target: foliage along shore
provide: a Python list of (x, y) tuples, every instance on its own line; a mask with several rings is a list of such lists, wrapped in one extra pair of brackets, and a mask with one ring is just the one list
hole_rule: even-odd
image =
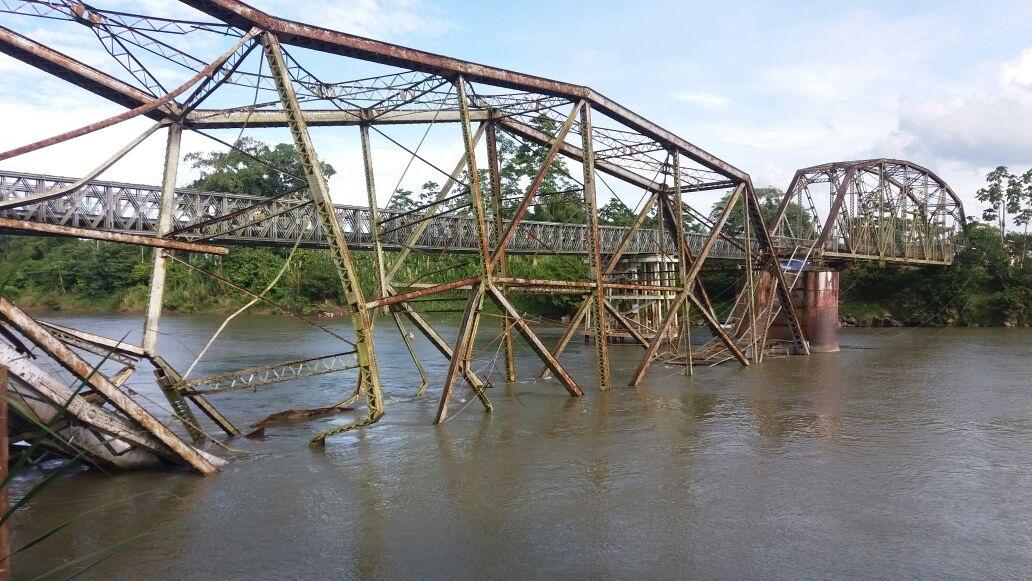
[[(889, 318), (908, 326), (1028, 326), (1032, 321), (1032, 261), (1019, 261), (1014, 253), (1029, 247), (1027, 235), (1010, 235), (1005, 242), (991, 226), (972, 223), (952, 266), (909, 268), (867, 264), (842, 272), (840, 314), (849, 326), (880, 326)], [(0, 292), (24, 307), (37, 310), (145, 312), (152, 257), (149, 249), (110, 243), (36, 237), (4, 237), (0, 239)], [(341, 309), (338, 278), (328, 254), (324, 250), (297, 249), (280, 280), (268, 293), (268, 299), (292, 311), (309, 314), (338, 313)], [(240, 307), (249, 297), (178, 262), (171, 263), (167, 279), (165, 307), (169, 312), (227, 312)], [(288, 249), (234, 247), (226, 257), (183, 256), (190, 264), (217, 274), (253, 292), (260, 292), (274, 279), (287, 261)], [(471, 256), (444, 254), (410, 259), (398, 278), (433, 283), (474, 275), (477, 265)], [(576, 277), (575, 263), (553, 256), (511, 257), (510, 272), (515, 276), (539, 278)], [(521, 298), (517, 308), (534, 315), (555, 318), (572, 313), (578, 299), (572, 295), (533, 295)], [(742, 277), (735, 271), (706, 272), (706, 283), (718, 300), (718, 310), (728, 309)], [(455, 313), (463, 307), (462, 296), (449, 300), (437, 299), (414, 304), (418, 311), (446, 314)], [(373, 297), (372, 255), (367, 252), (355, 252), (355, 258), (366, 294)], [(252, 312), (275, 313), (273, 308), (259, 303)]]

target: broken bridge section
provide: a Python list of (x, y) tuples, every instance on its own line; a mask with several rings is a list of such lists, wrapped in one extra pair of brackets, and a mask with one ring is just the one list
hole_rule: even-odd
[[(385, 412), (373, 331), (381, 314), (391, 316), (421, 377), (416, 393), (422, 395), (430, 381), (411, 342), (426, 339), (447, 362), (435, 423), (448, 420), (453, 393), (467, 388), (487, 412), (493, 409), (486, 387), (517, 378), (512, 345), (514, 333), (526, 341), (559, 394), (580, 398), (587, 383), (607, 391), (615, 380), (638, 385), (656, 360), (682, 361), (693, 370), (692, 320), (707, 327), (726, 359), (747, 366), (767, 353), (766, 331), (775, 320), (784, 322), (792, 352), (808, 353), (809, 344), (792, 295), (798, 277), (793, 265), (820, 258), (949, 262), (954, 229), (934, 203), (935, 195), (888, 163), (823, 168), (797, 175), (789, 194), (796, 196), (825, 177), (837, 188), (824, 229), (804, 230), (795, 205), (786, 201), (773, 222), (746, 173), (588, 87), (473, 63), (274, 17), (236, 0), (187, 0), (198, 12), (193, 20), (127, 13), (71, 2), (5, 1), (0, 51), (126, 108), (111, 117), (0, 153), (3, 162), (133, 120), (149, 119), (145, 129), (82, 177), (62, 178), (6, 172), (0, 175), (0, 226), (7, 232), (99, 239), (155, 247), (143, 344), (127, 351), (108, 339), (39, 323), (2, 298), (10, 350), (19, 351), (19, 334), (90, 386), (85, 402), (101, 408), (122, 444), (211, 473), (218, 464), (143, 411), (118, 384), (125, 373), (91, 373), (74, 350), (111, 351), (113, 359), (149, 359), (168, 404), (189, 435), (209, 438), (200, 421), (233, 437), (241, 432), (207, 399), (225, 391), (266, 386), (313, 375), (340, 373), (354, 380), (329, 407), (284, 413), (302, 416), (339, 412), (364, 399), (365, 416), (311, 438), (315, 445), (342, 431), (377, 422)], [(352, 329), (346, 337), (267, 298), (279, 275), (261, 292), (243, 288), (181, 257), (181, 253), (223, 253), (236, 244), (275, 244), (295, 250), (302, 245), (329, 248)], [(316, 359), (266, 363), (207, 378), (190, 377), (194, 368), (236, 314), (259, 302), (331, 335), (342, 347)], [(216, 280), (248, 303), (225, 320), (186, 371), (176, 370), (159, 355), (165, 274), (172, 260)], [(263, 166), (282, 179), (283, 190), (265, 197), (177, 189), (183, 133), (192, 133)], [(375, 179), (374, 140), (441, 176), (430, 201), (404, 210), (391, 209), (392, 192)], [(360, 146), (366, 206), (335, 207), (316, 144), (325, 135), (353, 137)], [(580, 296), (580, 307), (556, 345), (544, 344), (533, 320), (514, 306), (513, 297), (534, 292)], [(166, 138), (159, 187), (105, 182), (101, 176), (154, 134)], [(718, 313), (700, 275), (719, 259), (741, 261), (745, 288), (730, 322)], [(101, 70), (30, 37), (41, 17), (65, 34), (96, 40), (111, 59)], [(301, 167), (285, 168), (253, 157), (238, 141), (256, 129), (279, 132), (298, 152)], [(583, 323), (596, 347), (597, 373), (577, 379), (563, 365), (561, 354)], [(460, 299), (464, 306), (457, 338), (447, 341), (418, 310), (419, 302)], [(513, 277), (510, 267), (518, 254), (556, 256), (573, 266), (563, 279)], [(526, 219), (553, 196), (572, 196), (585, 211), (583, 224), (543, 223)], [(641, 363), (630, 377), (613, 379), (608, 360), (610, 341), (620, 335), (640, 344)], [(458, 251), (476, 256), (473, 272), (441, 271), (428, 281), (411, 265)], [(501, 180), (502, 141), (535, 153), (525, 177), (515, 184)], [(623, 228), (599, 224), (600, 197), (632, 199), (633, 219)], [(496, 341), (503, 344), (504, 367), (474, 370), (473, 359)], [(372, 253), (372, 291), (362, 288), (352, 252), (359, 249)], [(427, 141), (462, 144), (448, 162), (429, 158)], [(66, 394), (29, 368), (25, 384), (50, 390), (51, 405)], [(855, 176), (881, 175), (878, 206)], [(694, 207), (706, 192), (725, 201), (713, 216)], [(547, 185), (557, 167), (575, 187), (556, 192)], [(481, 326), (495, 327), (499, 333), (489, 344), (476, 344)], [(79, 414), (74, 422), (96, 428)]]

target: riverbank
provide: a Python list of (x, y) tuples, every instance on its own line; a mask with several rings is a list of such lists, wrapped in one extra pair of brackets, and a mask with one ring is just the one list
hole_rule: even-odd
[[(147, 306), (147, 287), (140, 286), (104, 297), (84, 297), (58, 292), (32, 291), (15, 296), (11, 299), (22, 308), (31, 312), (60, 312), (72, 314), (145, 314)], [(891, 305), (856, 301), (845, 301), (840, 304), (840, 323), (843, 328), (926, 327), (931, 328), (954, 327), (1029, 327), (1029, 322), (1009, 321), (994, 322), (968, 319), (961, 320), (936, 318), (924, 321), (920, 313), (893, 311)], [(188, 314), (229, 314), (244, 305), (246, 301), (223, 296), (202, 301), (192, 300), (185, 302), (186, 308), (177, 305), (170, 300), (166, 301), (166, 312)], [(350, 316), (348, 312), (340, 303), (326, 301), (301, 305), (296, 312), (316, 318), (334, 318)], [(451, 301), (437, 301), (431, 309), (419, 311), (442, 316), (457, 315), (464, 305), (462, 298)], [(560, 319), (573, 313), (548, 309), (535, 309), (533, 304), (523, 312), (535, 316), (550, 316)], [(275, 315), (278, 311), (259, 302), (247, 311), (255, 315)], [(485, 311), (494, 312), (493, 305), (485, 304)], [(989, 297), (983, 297), (978, 303), (986, 302)]]

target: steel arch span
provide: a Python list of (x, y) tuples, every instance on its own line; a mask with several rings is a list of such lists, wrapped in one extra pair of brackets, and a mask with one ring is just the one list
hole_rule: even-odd
[[(797, 170), (771, 224), (772, 230), (786, 239), (815, 240), (815, 257), (827, 262), (869, 260), (907, 264), (949, 264), (953, 260), (956, 236), (967, 223), (961, 201), (945, 181), (927, 168), (906, 160), (880, 158), (864, 160), (828, 163)], [(795, 216), (788, 216), (786, 211), (793, 202), (798, 209)]]

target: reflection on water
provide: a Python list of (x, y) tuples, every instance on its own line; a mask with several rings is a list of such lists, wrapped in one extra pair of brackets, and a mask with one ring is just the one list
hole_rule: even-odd
[[(841, 353), (772, 361), (748, 368), (729, 366), (700, 369), (689, 379), (676, 367), (655, 366), (639, 389), (616, 387), (610, 394), (591, 390), (593, 347), (574, 342), (564, 360), (585, 385), (586, 397), (573, 399), (555, 381), (525, 381), (491, 390), (495, 414), (471, 404), (443, 426), (432, 426), (437, 392), (414, 400), (418, 379), (399, 339), (382, 324), (377, 345), (389, 404), (385, 418), (374, 427), (332, 438), (324, 450), (308, 448), (307, 437), (351, 418), (342, 416), (272, 426), (263, 440), (234, 440), (228, 444), (239, 451), (223, 473), (206, 479), (178, 470), (103, 475), (94, 469), (62, 479), (15, 520), (16, 540), (25, 540), (90, 509), (100, 509), (14, 561), (16, 574), (26, 577), (142, 532), (152, 532), (90, 571), (96, 578), (331, 577), (787, 577), (1028, 577), (1032, 572), (1032, 400), (1029, 396), (1032, 335), (1028, 330), (846, 330)], [(197, 370), (202, 374), (333, 351), (332, 337), (280, 317), (246, 317), (233, 323)], [(328, 375), (212, 399), (240, 425), (280, 410), (337, 402), (354, 387), (353, 377)], [(163, 324), (163, 347), (172, 363), (184, 368), (218, 323), (213, 316), (174, 316)], [(140, 328), (139, 318), (115, 315), (53, 319), (114, 337)], [(616, 384), (630, 377), (642, 350), (624, 344), (611, 349)], [(447, 367), (426, 343), (418, 344), (437, 387)], [(520, 349), (518, 371), (533, 376), (541, 365), (527, 349)], [(132, 378), (132, 386), (159, 400), (145, 369)], [(453, 402), (453, 415), (470, 396), (465, 391)], [(485, 340), (498, 332), (481, 325)], [(454, 337), (454, 325), (444, 324), (446, 337)]]

